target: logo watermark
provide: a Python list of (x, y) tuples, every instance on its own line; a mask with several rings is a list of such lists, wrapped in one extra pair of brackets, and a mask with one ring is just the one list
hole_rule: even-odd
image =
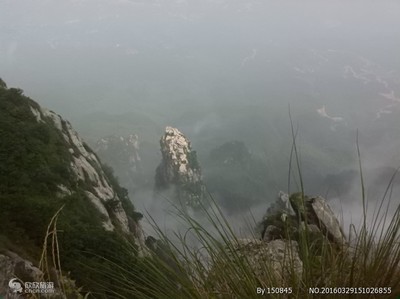
[(52, 282), (24, 282), (24, 283), (20, 281), (16, 278), (14, 278), (10, 280), (8, 285), (10, 289), (11, 293), (18, 294), (50, 294), (55, 293), (54, 283)]
[(22, 284), (17, 280), (19, 279), (14, 278), (10, 280), (8, 285), (12, 293), (22, 293), (23, 291)]

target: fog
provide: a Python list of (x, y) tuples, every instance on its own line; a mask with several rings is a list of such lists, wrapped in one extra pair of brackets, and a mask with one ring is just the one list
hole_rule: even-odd
[[(141, 143), (143, 174), (147, 183), (136, 191), (126, 185), (138, 209), (152, 211), (156, 218), (162, 217), (164, 208), (156, 210), (151, 188), (155, 170), (160, 160), (159, 141), (166, 125), (177, 127), (191, 140), (193, 149), (197, 151), (206, 181), (215, 173), (209, 160), (210, 152), (227, 142), (240, 141), (244, 143), (255, 160), (265, 164), (268, 172), (265, 182), (268, 192), (263, 200), (256, 201), (248, 207), (259, 219), (279, 190), (288, 191), (289, 162), (292, 142), (289, 114), (290, 110), (297, 139), (306, 193), (326, 196), (338, 212), (345, 210), (342, 217), (360, 219), (361, 188), (357, 162), (356, 139), (357, 129), (368, 198), (373, 203), (383, 196), (386, 186), (400, 161), (400, 58), (400, 1), (298, 1), (214, 0), (88, 0), (32, 1), (2, 0), (0, 4), (0, 76), (11, 86), (22, 88), (27, 95), (70, 120), (77, 131), (92, 146), (102, 136), (137, 134)], [(392, 204), (398, 204), (398, 181), (394, 180)], [(233, 220), (244, 215), (230, 210), (228, 206), (223, 207)], [(289, 192), (299, 190), (293, 178)]]

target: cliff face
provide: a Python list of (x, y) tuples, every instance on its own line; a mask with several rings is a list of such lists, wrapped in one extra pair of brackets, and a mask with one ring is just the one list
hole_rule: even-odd
[[(109, 231), (114, 231), (116, 227), (120, 228), (123, 233), (135, 233), (130, 230), (128, 217), (121, 200), (109, 182), (99, 160), (92, 150), (85, 144), (73, 128), (69, 122), (63, 119), (57, 114), (49, 110), (42, 108), (39, 110), (31, 106), (30, 108), (37, 121), (45, 123), (45, 118), (49, 119), (60, 132), (65, 141), (71, 156), (69, 167), (73, 174), (74, 179), (76, 184), (81, 184), (81, 189), (86, 195), (96, 209), (100, 212), (104, 219), (102, 224), (105, 229)], [(74, 190), (59, 184), (60, 194), (72, 194)]]
[[(13, 251), (22, 258), (37, 266), (48, 224), (57, 210), (63, 207), (58, 220), (58, 238), (63, 269), (70, 271), (79, 284), (90, 287), (91, 279), (99, 273), (84, 272), (79, 269), (89, 260), (82, 252), (91, 252), (91, 264), (95, 255), (110, 259), (116, 257), (123, 263), (134, 255), (146, 253), (140, 222), (142, 215), (135, 210), (126, 190), (119, 185), (110, 168), (104, 166), (94, 152), (85, 144), (69, 122), (54, 112), (41, 107), (36, 102), (25, 96), (21, 89), (9, 88), (0, 80), (0, 240), (0, 253)], [(0, 271), (0, 276), (4, 274), (4, 282), (16, 275), (11, 265), (5, 274)], [(117, 250), (127, 243), (134, 244), (134, 252), (124, 252)], [(0, 295), (5, 294), (0, 285)]]
[(197, 157), (196, 152), (192, 150), (190, 142), (178, 129), (170, 127), (166, 127), (165, 132), (160, 141), (162, 160), (156, 171), (155, 186), (157, 191), (165, 190), (171, 187), (175, 189), (175, 195), (178, 200), (188, 206), (195, 208), (199, 207), (200, 204), (205, 196), (205, 188), (202, 179), (201, 169)]

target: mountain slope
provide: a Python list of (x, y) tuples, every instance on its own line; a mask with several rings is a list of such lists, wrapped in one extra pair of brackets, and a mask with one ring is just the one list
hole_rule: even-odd
[[(103, 165), (91, 149), (82, 141), (69, 122), (53, 112), (45, 109), (23, 94), (22, 89), (8, 88), (1, 79), (0, 90), (0, 246), (0, 251), (12, 250), (37, 265), (47, 228), (51, 218), (57, 210), (63, 207), (58, 224), (58, 236), (63, 267), (82, 285), (88, 289), (93, 288), (93, 281), (101, 280), (101, 274), (94, 270), (101, 260), (105, 259), (125, 263), (144, 251), (144, 245), (139, 219), (143, 216), (136, 212), (125, 189), (120, 187), (110, 168)], [(131, 252), (121, 250), (130, 245)]]

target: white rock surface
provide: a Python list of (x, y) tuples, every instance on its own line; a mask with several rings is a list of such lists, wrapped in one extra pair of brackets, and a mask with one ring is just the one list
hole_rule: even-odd
[(157, 169), (156, 178), (156, 189), (166, 189), (172, 186), (176, 187), (179, 198), (186, 200), (186, 204), (193, 207), (198, 206), (205, 194), (205, 190), (201, 173), (195, 153), (192, 151), (190, 142), (178, 129), (168, 126), (167, 125), (165, 132), (160, 141), (161, 152), (162, 154), (162, 161)]
[(61, 184), (57, 186), (59, 190), (58, 194), (56, 194), (60, 197), (69, 196), (67, 195), (72, 195), (72, 191), (67, 187), (64, 185)]
[(88, 191), (85, 192), (87, 196), (98, 210), (99, 210), (100, 213), (106, 217), (107, 217), (107, 220), (103, 222), (103, 226), (106, 230), (111, 231), (115, 230), (114, 229), (114, 226), (111, 221), (110, 218), (110, 216), (107, 210), (103, 204), (100, 199), (90, 192)]
[(57, 129), (60, 129), (58, 130), (62, 131), (62, 120), (61, 116), (52, 111), (49, 110), (42, 107), (41, 110), (42, 114), (47, 117), (50, 117), (53, 121)]
[(191, 151), (189, 142), (186, 138), (178, 129), (170, 127), (166, 127), (165, 134), (162, 140), (163, 148), (169, 155), (172, 161), (173, 165), (178, 166), (178, 171), (179, 169), (180, 174), (185, 175), (188, 170), (187, 166), (188, 160), (187, 153)]
[[(129, 233), (128, 217), (127, 216), (118, 197), (111, 186), (108, 182), (102, 169), (101, 164), (97, 158), (96, 155), (86, 149), (82, 140), (76, 131), (74, 130), (69, 122), (62, 119), (58, 114), (46, 109), (42, 109), (42, 113), (45, 117), (49, 117), (53, 121), (55, 126), (62, 134), (65, 140), (70, 146), (69, 152), (73, 155), (73, 159), (70, 165), (72, 171), (76, 174), (77, 180), (81, 180), (91, 185), (91, 190), (87, 190), (86, 194), (91, 201), (101, 214), (105, 216), (106, 219), (103, 223), (104, 228), (108, 230), (114, 230), (115, 226), (113, 220), (117, 222), (118, 225), (124, 232)], [(113, 215), (110, 215), (106, 208), (106, 203), (111, 200), (120, 202), (114, 206)]]
[(42, 121), (41, 116), (40, 110), (39, 112), (35, 107), (34, 109), (31, 105), (30, 107), (32, 113), (36, 118), (37, 122), (41, 122)]
[[(89, 149), (85, 146), (83, 141), (68, 121), (64, 120), (61, 116), (52, 111), (42, 107), (39, 109), (30, 106), (30, 110), (38, 122), (44, 123), (50, 119), (56, 128), (59, 130), (67, 144), (69, 153), (73, 156), (70, 164), (70, 168), (75, 175), (77, 181), (85, 182), (85, 185), (89, 186), (85, 192), (86, 195), (93, 205), (104, 217), (103, 226), (106, 230), (111, 231), (115, 230), (116, 226), (125, 233), (133, 235), (139, 247), (139, 255), (147, 255), (147, 250), (144, 244), (144, 237), (142, 229), (139, 223), (132, 224), (133, 219), (129, 220), (120, 200), (105, 176), (102, 166), (96, 155)], [(133, 155), (129, 158), (136, 163), (141, 160), (138, 153), (139, 145), (137, 135), (130, 135), (126, 138), (121, 137), (121, 141), (133, 150)], [(58, 187), (57, 197), (62, 197), (70, 195), (74, 192), (67, 187), (61, 184)], [(107, 139), (102, 139), (102, 146), (107, 147)]]

